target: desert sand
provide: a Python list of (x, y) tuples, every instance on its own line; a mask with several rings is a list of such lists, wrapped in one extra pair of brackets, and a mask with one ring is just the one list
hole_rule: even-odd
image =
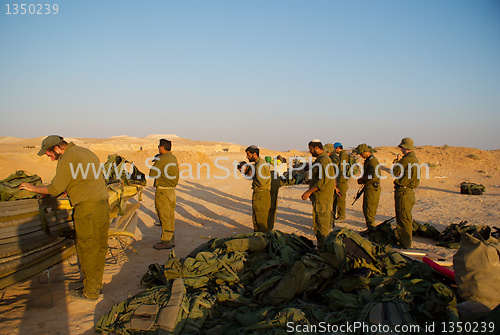
[[(154, 208), (154, 189), (149, 180), (141, 202), (135, 241), (131, 243), (138, 253), (126, 248), (119, 262), (108, 253), (104, 276), (103, 297), (95, 302), (72, 300), (66, 290), (77, 285), (79, 274), (75, 255), (58, 264), (50, 272), (51, 296), (46, 272), (0, 290), (0, 334), (94, 334), (94, 324), (115, 304), (143, 290), (140, 280), (151, 263), (163, 263), (168, 259), (169, 250), (156, 250), (151, 247), (160, 239), (160, 228), (154, 224), (157, 220)], [(93, 150), (104, 163), (108, 154), (117, 153), (134, 162), (141, 171), (147, 173), (146, 158), (155, 156), (159, 137), (172, 138), (174, 152), (180, 163), (207, 164), (212, 169), (207, 177), (205, 165), (197, 179), (196, 168), (192, 170), (193, 179), (189, 178), (187, 165), (182, 166), (181, 179), (177, 188), (175, 255), (182, 257), (211, 237), (224, 237), (252, 231), (251, 210), (251, 182), (234, 173), (233, 161), (245, 160), (244, 146), (227, 143), (192, 141), (172, 135), (151, 135), (145, 138), (121, 136), (105, 139), (67, 139)], [(428, 222), (441, 231), (449, 224), (466, 220), (472, 224), (499, 225), (500, 211), (500, 150), (492, 151), (447, 146), (443, 147), (423, 146), (415, 150), (420, 163), (429, 163), (429, 178), (422, 180), (416, 192), (416, 204), (413, 210), (413, 218), (422, 223)], [(45, 157), (36, 156), (43, 138), (25, 139), (0, 136), (0, 180), (17, 170), (24, 170), (42, 177), (43, 182), (50, 182), (55, 172), (56, 163)], [(300, 196), (307, 189), (307, 185), (286, 186), (280, 189), (277, 217), (275, 228), (285, 232), (303, 235), (315, 241), (312, 227), (311, 202), (301, 200)], [(341, 225), (359, 231), (365, 230), (360, 200), (351, 207), (352, 198), (359, 187), (352, 178), (349, 185), (346, 223)], [(381, 222), (394, 216), (394, 208), (392, 178), (385, 172), (386, 179), (382, 181), (382, 193), (376, 219)], [(415, 237), (413, 247), (433, 252), (450, 261), (455, 251), (435, 246), (432, 240)], [(486, 185), (486, 193), (480, 196), (460, 195), (458, 186), (464, 180)], [(378, 147), (375, 155), (381, 162), (389, 165), (399, 151), (397, 147)], [(262, 149), (261, 156), (282, 154), (283, 158), (298, 155), (308, 157), (306, 140), (303, 148), (287, 152), (278, 152)], [(215, 165), (215, 160), (222, 157), (217, 164), (229, 169), (231, 176), (225, 179), (216, 179), (226, 173)], [(136, 197), (130, 202), (138, 202)]]

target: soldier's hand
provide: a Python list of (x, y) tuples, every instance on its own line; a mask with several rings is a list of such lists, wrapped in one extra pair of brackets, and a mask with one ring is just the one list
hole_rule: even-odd
[(307, 200), (311, 194), (309, 191), (305, 191), (307, 192), (304, 192), (302, 196), (301, 195), (302, 200)]
[(23, 190), (32, 191), (32, 186), (34, 186), (28, 183), (21, 183), (19, 187), (20, 190)]
[(337, 188), (335, 188), (335, 192), (338, 196), (342, 196), (342, 195), (339, 189)]

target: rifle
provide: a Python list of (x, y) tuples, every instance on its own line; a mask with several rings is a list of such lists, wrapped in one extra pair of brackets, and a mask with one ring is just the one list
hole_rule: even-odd
[(366, 185), (365, 183), (360, 189), (358, 189), (356, 196), (355, 195), (354, 200), (352, 204), (350, 205), (354, 205), (354, 204), (361, 196), (364, 193)]

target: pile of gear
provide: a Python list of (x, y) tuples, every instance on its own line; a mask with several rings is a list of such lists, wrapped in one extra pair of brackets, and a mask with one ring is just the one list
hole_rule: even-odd
[[(459, 249), (461, 238), (464, 233), (472, 234), (479, 226), (470, 224), (465, 220), (458, 223), (452, 223), (441, 232), (438, 231), (435, 227), (428, 223), (422, 224), (415, 220), (413, 220), (413, 235), (430, 238), (436, 241), (436, 245), (452, 249)], [(398, 245), (398, 240), (396, 236), (395, 229), (392, 225), (394, 222), (395, 218), (393, 217), (365, 231), (362, 235), (367, 237), (372, 242), (384, 245)], [(500, 228), (496, 227), (491, 227), (492, 232), (491, 235), (498, 240), (500, 237)]]
[(359, 321), (368, 325), (384, 324), (427, 325), (434, 324), (436, 331), (447, 322), (458, 322), (457, 294), (449, 285), (450, 281), (436, 273), (426, 264), (408, 259), (386, 246), (373, 243), (351, 230), (344, 228), (329, 233), (324, 253), (317, 251), (311, 241), (305, 237), (279, 232), (242, 234), (234, 237), (212, 240), (202, 245), (184, 258), (177, 258), (172, 251), (166, 264), (151, 264), (141, 281), (148, 289), (114, 306), (97, 324), (96, 331), (123, 334), (267, 334), (284, 334), (296, 330), (312, 333), (322, 332), (318, 327), (328, 325), (329, 329)]

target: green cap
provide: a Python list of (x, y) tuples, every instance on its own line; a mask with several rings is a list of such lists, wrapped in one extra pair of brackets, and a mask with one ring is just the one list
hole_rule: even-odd
[(60, 143), (64, 140), (63, 137), (56, 135), (51, 135), (49, 136), (48, 136), (43, 140), (40, 151), (38, 152), (38, 156), (43, 156), (49, 148), (50, 148)]
[(333, 144), (329, 143), (323, 146), (323, 148), (326, 153), (330, 153), (334, 152), (334, 148)]
[(366, 144), (363, 143), (358, 145), (355, 150), (357, 154), (361, 155), (365, 152), (370, 152), (372, 151), (370, 147)]
[(403, 148), (409, 150), (414, 150), (414, 141), (410, 138), (403, 138), (398, 146), (398, 147)]

